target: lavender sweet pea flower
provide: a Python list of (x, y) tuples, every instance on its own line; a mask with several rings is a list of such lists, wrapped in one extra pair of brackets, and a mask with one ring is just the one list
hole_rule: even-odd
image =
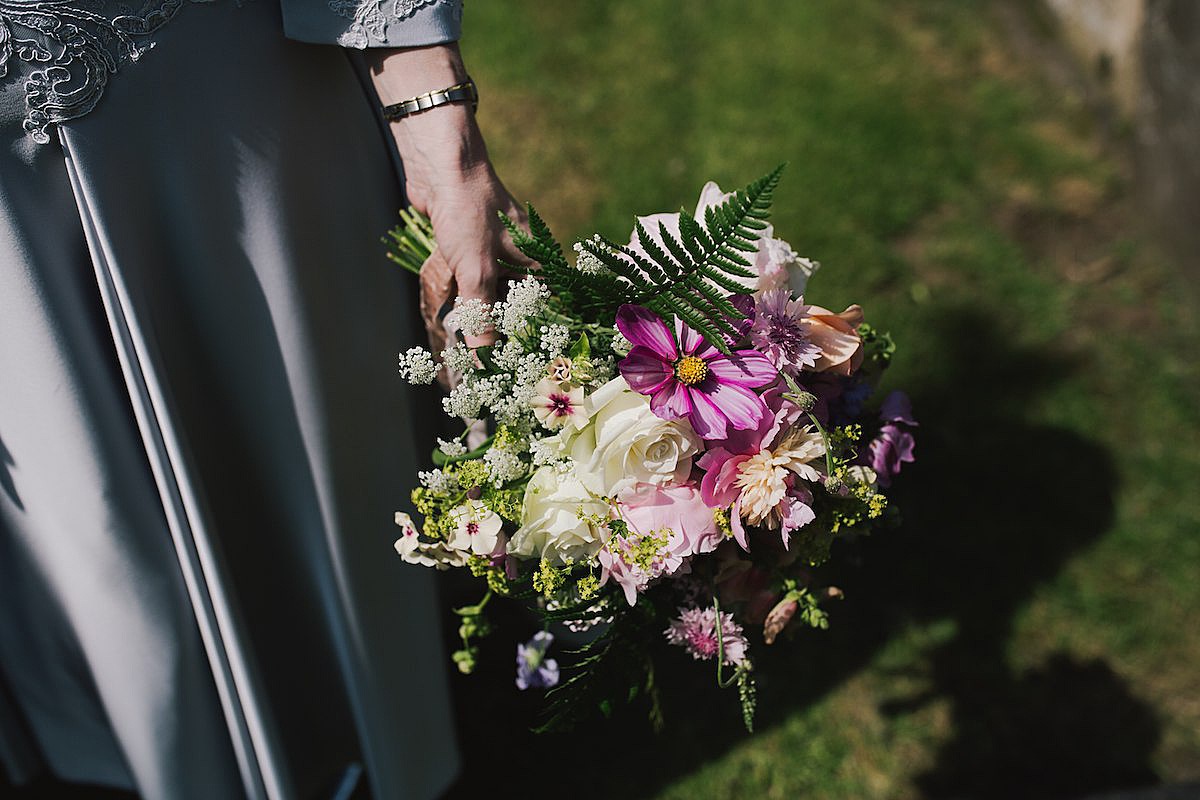
[(559, 670), (556, 660), (546, 658), (545, 653), (554, 640), (554, 636), (547, 631), (539, 631), (527, 644), (517, 644), (517, 668), (516, 685), (519, 690), (526, 690), (532, 688), (550, 688), (558, 684), (559, 678)]
[(769, 385), (778, 378), (777, 370), (766, 357), (754, 350), (738, 350), (726, 357), (695, 331), (677, 321), (675, 336), (657, 315), (641, 306), (623, 305), (617, 313), (616, 326), (634, 347), (618, 366), (631, 389), (651, 398), (651, 408), (655, 415), (668, 420), (686, 417), (697, 434), (704, 440), (724, 439), (730, 430), (755, 429), (768, 410), (754, 389)]
[(880, 485), (886, 487), (890, 485), (891, 480), (900, 470), (903, 463), (911, 463), (915, 461), (914, 453), (915, 439), (906, 427), (919, 425), (912, 416), (911, 404), (906, 394), (896, 390), (886, 398), (882, 406), (880, 416), (883, 424), (878, 435), (869, 445), (868, 463), (876, 473)]

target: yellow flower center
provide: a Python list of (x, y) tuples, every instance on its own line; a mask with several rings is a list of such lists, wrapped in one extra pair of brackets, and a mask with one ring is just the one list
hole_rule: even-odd
[(675, 363), (675, 374), (677, 379), (686, 386), (693, 386), (704, 380), (708, 374), (708, 365), (703, 359), (696, 356), (689, 355), (682, 358)]

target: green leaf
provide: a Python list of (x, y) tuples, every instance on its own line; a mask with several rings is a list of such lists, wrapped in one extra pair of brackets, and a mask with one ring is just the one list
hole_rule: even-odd
[(579, 337), (569, 350), (568, 355), (572, 360), (581, 358), (585, 359), (590, 357), (590, 343), (586, 333), (581, 332)]

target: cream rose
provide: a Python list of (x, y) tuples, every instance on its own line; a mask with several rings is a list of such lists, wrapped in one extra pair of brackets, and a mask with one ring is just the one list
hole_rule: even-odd
[(686, 419), (662, 420), (651, 411), (648, 398), (631, 390), (623, 377), (617, 377), (602, 386), (585, 400), (585, 410), (589, 421), (579, 431), (563, 439), (565, 451), (577, 466), (580, 477), (595, 494), (612, 497), (624, 488), (640, 483), (662, 485), (682, 482), (688, 478), (694, 456), (702, 452), (702, 443)]
[(593, 558), (605, 542), (606, 529), (601, 529), (580, 515), (608, 517), (609, 505), (588, 489), (574, 472), (561, 472), (553, 466), (545, 466), (536, 471), (527, 485), (523, 502), (523, 518), (525, 522), (508, 543), (507, 553), (522, 559), (544, 558), (557, 567), (570, 561), (578, 562)]

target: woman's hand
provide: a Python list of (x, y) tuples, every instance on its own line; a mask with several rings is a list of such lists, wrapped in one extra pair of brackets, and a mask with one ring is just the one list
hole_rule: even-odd
[[(526, 228), (526, 215), (495, 174), (488, 157), (486, 148), (469, 103), (454, 103), (414, 114), (390, 124), (404, 165), (406, 194), (413, 207), (430, 217), (439, 246), (421, 270), (421, 312), (434, 352), (441, 352), (446, 336), (441, 318), (444, 307), (457, 296), (494, 301), (500, 276), (499, 259), (522, 266), (530, 262), (514, 246), (496, 211), (500, 211)], [(369, 51), (373, 81), (384, 105), (463, 82), (467, 78), (456, 44), (427, 47)], [(466, 342), (472, 346), (487, 344), (488, 340), (476, 337)]]

